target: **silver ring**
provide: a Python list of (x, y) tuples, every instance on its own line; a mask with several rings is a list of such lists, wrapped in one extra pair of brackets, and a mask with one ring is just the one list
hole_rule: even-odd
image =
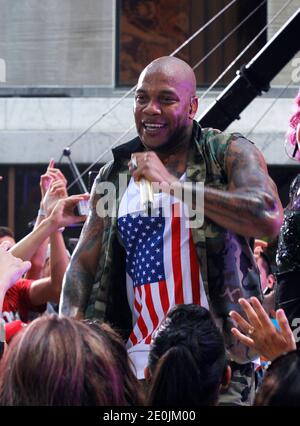
[(252, 325), (251, 329), (250, 327), (247, 334), (250, 336), (252, 336), (255, 330), (255, 329)]

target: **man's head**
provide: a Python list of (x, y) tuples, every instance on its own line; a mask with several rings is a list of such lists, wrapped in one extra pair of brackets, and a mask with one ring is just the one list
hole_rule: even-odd
[(273, 273), (270, 262), (268, 257), (265, 253), (261, 252), (259, 256), (258, 256), (256, 260), (258, 268), (260, 273), (260, 277), (262, 290), (264, 293), (268, 290), (272, 290), (275, 284), (276, 280), (275, 276)]
[(135, 94), (134, 113), (137, 131), (142, 142), (147, 148), (156, 151), (175, 150), (189, 140), (192, 132), (192, 123), (198, 107), (198, 101), (196, 95), (196, 80), (195, 75), (192, 69), (186, 62), (174, 57), (161, 57), (150, 63), (142, 72), (139, 78)]
[(9, 228), (4, 226), (0, 226), (0, 244), (5, 241), (9, 241), (9, 245), (8, 249), (12, 247), (16, 242), (15, 240), (13, 231)]

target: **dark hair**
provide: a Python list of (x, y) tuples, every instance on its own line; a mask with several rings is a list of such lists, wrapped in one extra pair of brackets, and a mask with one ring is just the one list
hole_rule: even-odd
[(84, 320), (83, 322), (90, 326), (95, 331), (104, 338), (108, 347), (110, 348), (113, 355), (116, 368), (120, 371), (123, 385), (126, 402), (128, 405), (135, 406), (144, 405), (145, 399), (143, 387), (137, 378), (133, 371), (133, 365), (128, 355), (127, 350), (121, 336), (108, 325), (97, 320)]
[(148, 364), (152, 377), (149, 395), (149, 404), (155, 406), (192, 406), (215, 405), (218, 399), (220, 385), (227, 367), (224, 342), (223, 337), (213, 320), (208, 310), (198, 305), (188, 304), (175, 306), (168, 314), (157, 332), (151, 345)]
[(9, 228), (5, 226), (0, 226), (0, 238), (2, 238), (6, 236), (10, 237), (14, 239), (15, 239), (15, 237), (13, 231)]
[(266, 275), (269, 275), (274, 273), (269, 258), (266, 253), (262, 252), (261, 252), (259, 256), (264, 262), (264, 263), (266, 266)]
[(261, 406), (300, 406), (300, 354), (299, 350), (295, 350), (280, 356), (272, 362), (265, 375), (262, 383), (255, 397), (254, 405)]
[(42, 316), (31, 323), (13, 339), (1, 361), (0, 370), (0, 405), (27, 406), (68, 406), (125, 405), (121, 379), (112, 361), (112, 353), (101, 336), (85, 324), (77, 320), (54, 315)]

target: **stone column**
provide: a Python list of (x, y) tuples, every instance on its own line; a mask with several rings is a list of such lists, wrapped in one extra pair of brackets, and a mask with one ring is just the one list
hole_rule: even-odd
[[(299, 0), (293, 0), (272, 23), (268, 26), (268, 41), (281, 27), (296, 11), (299, 7)], [(274, 79), (271, 84), (273, 86), (285, 86), (289, 83), (292, 78), (292, 74), (295, 69), (296, 63), (295, 58), (299, 58), (297, 62), (299, 67), (300, 63), (300, 54), (298, 53), (294, 59), (290, 61)], [(268, 23), (282, 7), (285, 1), (281, 0), (270, 0), (266, 3), (268, 4), (267, 14)], [(299, 85), (299, 81), (294, 81), (290, 84), (295, 85)], [(297, 34), (294, 35), (297, 37)]]

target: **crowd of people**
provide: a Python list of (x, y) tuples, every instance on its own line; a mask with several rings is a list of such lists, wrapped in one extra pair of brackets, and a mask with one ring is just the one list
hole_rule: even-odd
[[(270, 177), (263, 156), (253, 143), (238, 133), (227, 134), (211, 128), (204, 129), (194, 120), (198, 105), (195, 75), (187, 63), (174, 57), (162, 57), (149, 64), (140, 75), (135, 94), (134, 113), (138, 137), (112, 151), (114, 160), (102, 167), (90, 193), (68, 196), (66, 179), (52, 159), (40, 181), (41, 201), (33, 231), (17, 243), (11, 229), (0, 226), (0, 308), (1, 316), (0, 405), (85, 406), (148, 406), (271, 405), (300, 405), (299, 383), (300, 369), (296, 338), (292, 331), (300, 308), (297, 283), (300, 270), (299, 186), (297, 177), (292, 185), (289, 205), (283, 210), (275, 184)], [(72, 255), (66, 249), (63, 234), (64, 227), (84, 221), (79, 241)], [(300, 91), (296, 111), (291, 120), (290, 143), (297, 149), (300, 142)], [(79, 202), (90, 200), (89, 216), (76, 215), (74, 211)], [(276, 259), (267, 252), (279, 235)], [(203, 209), (200, 223), (193, 220)], [(113, 197), (106, 192), (113, 185)]]

